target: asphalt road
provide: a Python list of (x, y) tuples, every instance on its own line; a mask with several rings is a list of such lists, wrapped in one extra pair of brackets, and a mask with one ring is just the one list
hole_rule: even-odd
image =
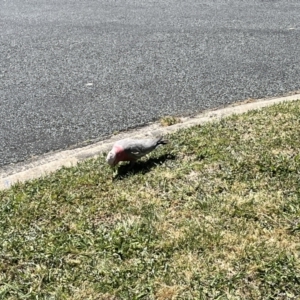
[(294, 0), (157, 0), (0, 0), (0, 166), (25, 160), (36, 155), (82, 143), (88, 140), (101, 139), (116, 131), (123, 130), (147, 123), (164, 115), (187, 114), (244, 99), (281, 95), (300, 88), (300, 0)]

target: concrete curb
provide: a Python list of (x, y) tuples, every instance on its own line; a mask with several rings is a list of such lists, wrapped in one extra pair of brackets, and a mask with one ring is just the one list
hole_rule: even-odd
[(63, 166), (72, 166), (85, 159), (94, 157), (109, 149), (116, 140), (129, 137), (136, 138), (143, 138), (149, 136), (155, 136), (169, 134), (181, 129), (216, 120), (235, 114), (241, 114), (251, 110), (258, 109), (286, 101), (294, 101), (300, 99), (300, 94), (291, 95), (291, 96), (269, 99), (262, 99), (255, 101), (246, 101), (232, 105), (228, 107), (215, 110), (210, 110), (190, 118), (182, 118), (182, 122), (168, 127), (161, 127), (158, 123), (154, 123), (139, 129), (118, 134), (106, 140), (80, 148), (53, 153), (50, 153), (37, 158), (29, 162), (18, 164), (0, 169), (0, 190), (8, 188), (18, 182), (23, 182), (27, 180), (35, 179), (46, 175), (57, 170)]

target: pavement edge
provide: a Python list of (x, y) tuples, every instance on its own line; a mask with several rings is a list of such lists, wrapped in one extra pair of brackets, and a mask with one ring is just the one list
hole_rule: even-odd
[(182, 122), (166, 127), (162, 127), (157, 122), (135, 130), (120, 133), (100, 142), (80, 148), (52, 153), (39, 157), (29, 162), (10, 166), (2, 171), (0, 168), (0, 190), (6, 189), (17, 183), (42, 177), (55, 171), (64, 166), (74, 166), (79, 162), (89, 158), (95, 157), (106, 151), (108, 151), (115, 141), (124, 138), (142, 138), (163, 135), (173, 133), (180, 129), (202, 124), (213, 121), (235, 114), (241, 114), (251, 110), (259, 109), (265, 107), (284, 102), (300, 100), (300, 94), (294, 94), (294, 95), (270, 99), (262, 99), (247, 103), (247, 101), (234, 104), (224, 108), (206, 111), (193, 117), (181, 118)]

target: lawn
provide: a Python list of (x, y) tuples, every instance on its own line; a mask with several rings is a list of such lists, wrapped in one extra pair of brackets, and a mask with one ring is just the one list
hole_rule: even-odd
[(42, 179), (16, 185), (0, 193), (0, 299), (250, 299), (299, 299), (300, 285), (300, 101), (278, 105), (179, 131), (167, 137), (170, 142), (139, 162), (133, 170), (128, 171), (125, 164), (119, 167), (118, 173), (107, 167), (104, 154), (96, 159), (91, 159), (71, 168), (63, 168), (57, 172)]

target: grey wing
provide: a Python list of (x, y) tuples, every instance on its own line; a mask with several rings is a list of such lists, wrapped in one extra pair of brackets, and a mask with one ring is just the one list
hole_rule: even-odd
[(154, 150), (157, 144), (157, 140), (147, 139), (143, 139), (141, 140), (128, 140), (123, 144), (127, 145), (124, 147), (124, 151), (131, 157), (135, 159), (138, 159), (149, 153), (153, 150)]

